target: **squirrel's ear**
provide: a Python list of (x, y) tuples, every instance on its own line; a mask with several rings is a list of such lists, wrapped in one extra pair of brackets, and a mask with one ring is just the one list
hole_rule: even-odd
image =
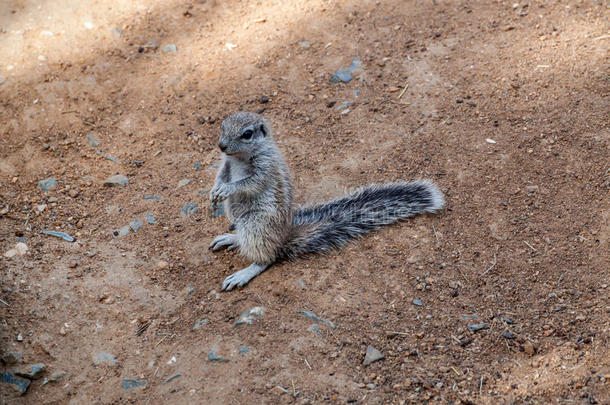
[(260, 126), (260, 132), (262, 133), (263, 137), (266, 137), (267, 135), (267, 130), (264, 123), (261, 123)]

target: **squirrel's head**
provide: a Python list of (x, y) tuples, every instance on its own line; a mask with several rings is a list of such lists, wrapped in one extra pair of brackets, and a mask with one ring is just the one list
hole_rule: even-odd
[(257, 114), (249, 112), (237, 112), (224, 120), (221, 124), (221, 132), (218, 145), (222, 152), (228, 155), (240, 158), (249, 158), (255, 155), (257, 151), (264, 142), (268, 142), (271, 133), (269, 125), (263, 117)]

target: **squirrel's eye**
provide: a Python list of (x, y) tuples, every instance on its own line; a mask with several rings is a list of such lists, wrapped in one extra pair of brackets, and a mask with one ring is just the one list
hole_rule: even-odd
[(253, 135), (253, 131), (251, 130), (247, 130), (243, 132), (241, 136), (242, 139), (247, 140), (251, 139)]

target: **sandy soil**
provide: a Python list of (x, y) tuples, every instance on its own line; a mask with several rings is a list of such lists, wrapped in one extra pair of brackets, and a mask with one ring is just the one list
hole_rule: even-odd
[[(1, 403), (152, 403), (610, 403), (610, 197), (608, 7), (603, 1), (325, 1), (197, 1), (149, 0), (102, 2), (90, 0), (4, 1), (0, 9), (0, 336), (4, 377), (38, 362), (46, 368), (21, 396), (13, 384), (0, 384)], [(236, 110), (265, 111), (293, 172), (298, 203), (320, 201), (369, 182), (419, 178), (433, 179), (447, 195), (448, 207), (438, 215), (423, 216), (376, 232), (337, 253), (276, 265), (242, 290), (220, 294), (221, 280), (248, 263), (231, 253), (211, 254), (206, 248), (213, 237), (227, 229), (229, 221), (209, 214), (207, 199), (220, 153), (215, 146), (221, 120)], [(330, 83), (332, 73), (359, 57), (363, 64), (350, 83)], [(235, 325), (242, 311), (264, 306), (264, 314), (249, 324)], [(383, 353), (384, 359), (365, 366), (362, 361), (369, 344)], [(107, 187), (104, 181), (117, 173), (128, 177), (128, 185)], [(64, 231), (76, 239), (73, 243), (40, 233), (44, 230)], [(37, 184), (48, 177), (57, 180), (56, 188), (44, 193)], [(141, 230), (115, 235), (135, 219), (142, 220)], [(179, 214), (186, 203), (196, 203), (199, 211), (189, 216)], [(337, 327), (304, 317), (301, 312), (308, 309)], [(487, 324), (481, 331), (468, 330), (475, 324)], [(210, 352), (226, 360), (210, 362)]]

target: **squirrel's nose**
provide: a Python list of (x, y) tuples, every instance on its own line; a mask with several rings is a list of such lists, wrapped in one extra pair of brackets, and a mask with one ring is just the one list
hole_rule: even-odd
[(224, 152), (227, 148), (227, 144), (221, 141), (219, 141), (218, 145), (221, 151)]

